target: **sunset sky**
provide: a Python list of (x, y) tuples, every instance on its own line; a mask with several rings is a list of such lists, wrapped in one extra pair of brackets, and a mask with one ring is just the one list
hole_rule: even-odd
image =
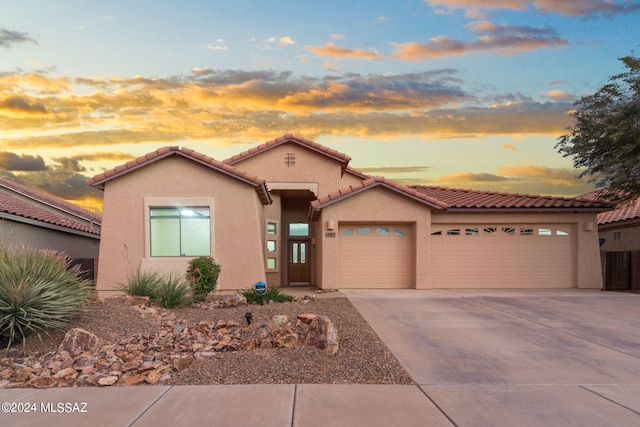
[(571, 122), (567, 112), (579, 97), (595, 92), (609, 77), (622, 71), (620, 58), (640, 49), (640, 6), (637, 1), (617, 0), (312, 0), (103, 1), (3, 0), (0, 6), (0, 174), (93, 210), (101, 210), (100, 192), (87, 186), (84, 179), (168, 144), (188, 147), (221, 160), (290, 131), (352, 156), (351, 167), (406, 183), (573, 197), (593, 189), (553, 147)]

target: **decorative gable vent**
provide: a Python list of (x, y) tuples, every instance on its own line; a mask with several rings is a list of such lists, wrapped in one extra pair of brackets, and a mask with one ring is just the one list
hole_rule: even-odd
[(295, 165), (295, 153), (286, 153), (285, 162), (285, 164), (289, 167), (294, 167)]

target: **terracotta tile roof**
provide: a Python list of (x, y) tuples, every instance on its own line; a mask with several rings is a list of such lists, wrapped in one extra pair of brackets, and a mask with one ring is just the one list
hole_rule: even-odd
[(5, 193), (0, 193), (0, 212), (14, 216), (32, 220), (43, 223), (83, 232), (98, 236), (100, 235), (100, 230), (95, 228), (70, 219), (38, 206), (34, 204)]
[(0, 187), (4, 187), (10, 191), (21, 195), (26, 198), (31, 199), (43, 204), (48, 205), (65, 212), (78, 217), (89, 222), (93, 222), (97, 224), (101, 224), (101, 216), (93, 212), (86, 210), (75, 205), (48, 194), (23, 185), (9, 179), (3, 178), (0, 177)]
[(520, 209), (525, 209), (529, 211), (536, 209), (545, 210), (557, 209), (561, 210), (574, 209), (604, 211), (611, 209), (614, 205), (609, 202), (598, 200), (587, 200), (580, 198), (568, 198), (545, 196), (483, 191), (416, 185), (410, 187), (420, 193), (446, 203), (449, 211), (456, 210), (490, 209), (514, 211)]
[(342, 170), (344, 172), (351, 157), (335, 150), (324, 146), (306, 138), (289, 133), (287, 133), (282, 136), (266, 142), (262, 144), (224, 160), (224, 163), (232, 165), (236, 163), (275, 147), (287, 143), (293, 143), (307, 148), (334, 159), (342, 163)]
[(254, 187), (262, 203), (267, 204), (271, 204), (271, 198), (265, 181), (253, 175), (249, 174), (217, 160), (188, 148), (175, 146), (163, 147), (155, 151), (139, 157), (124, 164), (87, 179), (88, 184), (100, 189), (104, 189), (104, 184), (109, 181), (120, 176), (164, 158), (175, 155), (183, 157), (227, 175), (240, 180)]
[(352, 166), (347, 166), (346, 171), (347, 172), (360, 178), (364, 180), (365, 179), (371, 178), (373, 176), (364, 173), (357, 169), (350, 167)]
[[(640, 198), (628, 203), (624, 203), (617, 205), (615, 209), (610, 211), (598, 214), (598, 224), (601, 225), (609, 224), (629, 220), (640, 219)], [(597, 190), (580, 196), (580, 198), (591, 200), (602, 200), (602, 190)]]
[(448, 206), (446, 203), (419, 192), (409, 187), (384, 178), (376, 176), (367, 179), (361, 182), (339, 190), (330, 194), (312, 201), (310, 206), (309, 217), (312, 220), (317, 220), (320, 213), (323, 208), (339, 201), (375, 187), (381, 186), (411, 198), (417, 201), (436, 209), (444, 209)]

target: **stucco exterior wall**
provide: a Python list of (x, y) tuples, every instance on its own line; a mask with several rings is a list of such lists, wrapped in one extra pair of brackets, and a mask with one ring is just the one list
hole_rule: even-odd
[(348, 172), (345, 172), (342, 177), (342, 178), (340, 182), (340, 188), (335, 188), (337, 189), (331, 190), (333, 191), (344, 188), (348, 188), (349, 186), (357, 184), (363, 181), (363, 179), (359, 178), (359, 177)]
[(130, 172), (105, 183), (103, 221), (97, 288), (100, 298), (118, 294), (118, 284), (126, 281), (127, 275), (140, 268), (164, 273), (185, 274), (190, 257), (150, 257), (149, 252), (149, 207), (182, 206), (208, 206), (210, 210), (211, 255), (221, 263), (221, 273), (217, 289), (236, 289), (247, 288), (257, 281), (265, 280), (264, 239), (264, 219), (262, 207), (252, 186), (246, 184), (236, 179), (181, 157), (171, 156)]
[[(604, 252), (612, 252), (625, 251), (640, 250), (640, 220), (634, 220), (630, 221), (622, 221), (618, 223), (610, 224), (600, 227), (599, 237), (605, 239), (605, 242), (600, 249)], [(613, 232), (617, 232), (615, 238)]]
[(52, 249), (64, 253), (70, 258), (96, 258), (98, 254), (100, 240), (97, 236), (94, 238), (77, 235), (69, 233), (0, 218), (0, 243), (7, 246), (18, 246), (22, 245), (36, 249)]
[[(340, 223), (371, 223), (382, 224), (399, 223), (412, 225), (414, 233), (412, 244), (412, 257), (413, 283), (417, 289), (428, 289), (430, 285), (429, 269), (428, 262), (429, 258), (430, 242), (429, 236), (431, 211), (429, 207), (382, 187), (376, 187), (357, 194), (326, 207), (322, 210), (320, 219), (316, 226), (317, 233), (316, 246), (318, 256), (317, 271), (318, 287), (325, 289), (331, 289), (336, 288), (338, 281), (338, 267), (339, 241), (338, 228)], [(331, 231), (327, 229), (328, 221), (333, 221), (335, 229)], [(335, 236), (326, 235), (332, 231)]]
[[(241, 170), (246, 171), (267, 181), (269, 188), (275, 188), (274, 183), (317, 183), (317, 196), (322, 196), (330, 193), (340, 188), (341, 174), (341, 163), (309, 149), (293, 143), (286, 143), (237, 162), (233, 166)], [(293, 153), (295, 157), (295, 165), (288, 166), (285, 161), (287, 153)], [(293, 187), (283, 189), (299, 189)]]
[(575, 287), (581, 288), (602, 289), (602, 274), (598, 242), (597, 221), (596, 213), (576, 213), (570, 212), (564, 213), (450, 213), (434, 212), (431, 218), (432, 224), (439, 224), (443, 223), (452, 224), (528, 224), (536, 225), (549, 224), (567, 224), (572, 226), (575, 231), (575, 263), (574, 267)]

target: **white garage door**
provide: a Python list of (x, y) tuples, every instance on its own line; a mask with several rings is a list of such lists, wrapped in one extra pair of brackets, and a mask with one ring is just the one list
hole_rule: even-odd
[(412, 287), (412, 236), (411, 227), (406, 225), (387, 225), (366, 224), (362, 225), (340, 225), (339, 234), (338, 288), (407, 288)]
[(575, 238), (572, 226), (559, 224), (545, 225), (463, 225), (433, 224), (431, 236), (431, 274), (433, 287), (514, 288), (565, 288), (574, 286), (574, 254)]

